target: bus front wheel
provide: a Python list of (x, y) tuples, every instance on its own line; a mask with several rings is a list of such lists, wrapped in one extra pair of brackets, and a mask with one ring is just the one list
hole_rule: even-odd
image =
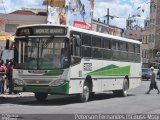
[(90, 89), (89, 84), (87, 81), (85, 81), (83, 87), (83, 89), (82, 93), (79, 94), (78, 97), (79, 102), (83, 102), (81, 103), (86, 102), (89, 100), (90, 93)]
[(49, 94), (43, 93), (35, 93), (35, 96), (38, 102), (39, 101), (40, 102), (45, 101), (48, 95)]

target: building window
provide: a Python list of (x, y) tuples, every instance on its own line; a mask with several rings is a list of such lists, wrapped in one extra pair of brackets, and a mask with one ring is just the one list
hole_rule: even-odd
[(149, 35), (149, 40), (148, 40), (150, 44), (151, 42), (151, 35)]
[(154, 1), (152, 4), (151, 2), (150, 9), (150, 13), (157, 11), (156, 10), (156, 5)]
[(17, 27), (20, 25), (16, 24), (6, 24), (5, 27), (5, 31), (8, 32), (15, 32)]
[(155, 39), (153, 34), (152, 33), (151, 42), (155, 43), (154, 42), (154, 38)]

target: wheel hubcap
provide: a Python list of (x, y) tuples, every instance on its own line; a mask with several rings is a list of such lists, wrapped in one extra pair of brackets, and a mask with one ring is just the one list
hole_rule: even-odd
[(89, 88), (86, 86), (84, 86), (83, 89), (83, 97), (85, 100), (86, 102), (88, 100), (89, 96)]
[(124, 94), (127, 94), (128, 86), (127, 80), (124, 85)]

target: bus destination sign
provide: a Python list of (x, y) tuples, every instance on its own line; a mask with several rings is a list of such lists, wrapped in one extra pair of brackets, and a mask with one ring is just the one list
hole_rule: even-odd
[(65, 29), (61, 27), (60, 29), (59, 27), (55, 28), (50, 27), (48, 28), (34, 28), (33, 34), (36, 35), (64, 35), (65, 33)]
[(18, 36), (25, 36), (25, 35), (29, 36), (33, 36), (46, 35), (66, 35), (66, 28), (64, 27), (28, 27), (26, 28), (19, 28), (18, 32), (15, 34)]

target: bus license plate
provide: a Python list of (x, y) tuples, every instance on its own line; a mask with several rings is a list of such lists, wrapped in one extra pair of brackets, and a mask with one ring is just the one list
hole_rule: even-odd
[(14, 87), (14, 90), (17, 91), (22, 91), (23, 89), (23, 87)]

